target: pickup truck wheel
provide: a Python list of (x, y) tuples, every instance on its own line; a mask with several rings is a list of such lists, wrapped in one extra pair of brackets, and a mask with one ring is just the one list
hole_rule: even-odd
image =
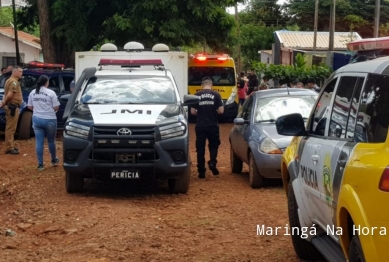
[(189, 163), (187, 169), (179, 175), (179, 178), (175, 179), (169, 179), (168, 182), (169, 192), (172, 194), (176, 194), (180, 193), (185, 194), (188, 192), (190, 181), (191, 176), (191, 172), (190, 161), (187, 163)]
[(349, 254), (349, 261), (352, 262), (364, 262), (366, 261), (364, 255), (360, 241), (358, 235), (354, 235), (350, 243)]
[(32, 121), (32, 112), (30, 111), (24, 111), (26, 112), (22, 113), (21, 118), (19, 122), (18, 133), (18, 139), (21, 140), (27, 140), (29, 139), (31, 135)]
[(243, 166), (243, 162), (239, 159), (233, 151), (232, 146), (230, 146), (230, 161), (231, 169), (232, 173), (241, 173), (242, 171)]
[[(291, 234), (292, 240), (293, 245), (296, 253), (300, 259), (305, 260), (319, 260), (323, 259), (322, 255), (319, 252), (311, 243), (304, 239), (298, 234)], [(288, 189), (288, 203), (289, 223), (291, 228), (296, 227), (301, 229), (301, 227), (298, 215), (298, 208), (293, 189), (291, 181), (289, 182)], [(302, 230), (297, 230), (300, 231)]]
[(256, 165), (254, 156), (253, 156), (252, 152), (250, 152), (249, 159), (249, 178), (250, 186), (253, 188), (260, 188), (264, 186), (265, 179), (259, 172)]
[(82, 192), (84, 188), (84, 178), (82, 174), (78, 174), (74, 173), (66, 172), (66, 189), (67, 193), (73, 193)]

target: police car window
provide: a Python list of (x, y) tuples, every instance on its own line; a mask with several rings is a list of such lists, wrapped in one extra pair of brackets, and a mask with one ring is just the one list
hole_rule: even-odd
[[(346, 129), (348, 121), (350, 109), (352, 102), (355, 104), (358, 100), (353, 101), (353, 95), (354, 91), (358, 78), (356, 77), (345, 76), (340, 78), (340, 81), (336, 93), (333, 107), (331, 113), (331, 119), (329, 127), (328, 136), (342, 138), (346, 138)], [(355, 120), (355, 115), (350, 114), (351, 122), (352, 124)], [(348, 136), (352, 134), (348, 134)]]
[(372, 143), (381, 143), (386, 141), (389, 121), (389, 76), (370, 74), (363, 89), (359, 105), (359, 109), (357, 115), (357, 120), (355, 132), (356, 141)]
[(21, 87), (23, 90), (27, 91), (31, 91), (36, 87), (36, 83), (39, 77), (40, 76), (34, 75), (23, 75), (20, 81)]
[(324, 136), (326, 122), (329, 117), (330, 108), (329, 108), (332, 97), (337, 80), (337, 78), (336, 78), (332, 80), (325, 86), (323, 93), (321, 95), (314, 111), (314, 114), (310, 125), (311, 125), (310, 133), (315, 135)]
[(234, 85), (235, 85), (235, 72), (234, 68), (230, 67), (190, 67), (188, 77), (189, 81), (189, 85), (200, 86), (203, 78), (207, 76), (207, 77), (211, 77), (213, 81), (213, 86)]
[(254, 100), (252, 96), (251, 96), (245, 105), (245, 106), (242, 110), (242, 118), (245, 120), (250, 120), (250, 117), (252, 112), (253, 102)]
[(88, 104), (143, 104), (147, 103), (154, 104), (162, 104), (177, 103), (174, 86), (170, 78), (161, 76), (134, 76), (128, 77), (116, 76), (92, 77), (88, 82), (84, 92), (81, 97), (81, 102)]
[(59, 77), (53, 77), (49, 79), (49, 84), (48, 88), (52, 90), (56, 93), (60, 93), (60, 90)]
[(74, 77), (68, 76), (62, 76), (63, 81), (65, 90), (65, 92), (70, 92), (70, 84), (74, 79)]

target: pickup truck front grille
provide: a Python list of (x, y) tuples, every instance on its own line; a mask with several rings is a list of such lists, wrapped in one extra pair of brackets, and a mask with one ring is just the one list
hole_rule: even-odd
[(159, 157), (154, 148), (155, 140), (155, 127), (109, 127), (93, 126), (93, 149), (90, 156), (96, 163), (129, 163), (133, 164), (140, 163), (151, 163)]

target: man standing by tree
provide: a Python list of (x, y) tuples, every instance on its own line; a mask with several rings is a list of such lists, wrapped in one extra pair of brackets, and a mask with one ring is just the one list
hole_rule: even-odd
[(200, 97), (200, 102), (192, 107), (191, 108), (191, 112), (193, 115), (197, 115), (197, 120), (195, 129), (196, 133), (197, 166), (199, 175), (197, 176), (200, 178), (205, 178), (205, 152), (206, 140), (208, 139), (209, 144), (210, 160), (208, 163), (209, 168), (213, 174), (218, 176), (219, 172), (216, 166), (217, 164), (217, 160), (218, 148), (220, 144), (218, 118), (218, 114), (224, 114), (224, 108), (220, 94), (212, 89), (212, 80), (209, 76), (202, 79), (202, 89), (195, 94)]
[(21, 89), (19, 81), (23, 74), (23, 70), (19, 66), (15, 66), (12, 70), (12, 74), (10, 78), (6, 81), (5, 85), (3, 102), (0, 105), (0, 107), (4, 107), (6, 115), (5, 145), (6, 149), (6, 154), (19, 154), (18, 150), (14, 145), (14, 136), (16, 129), (19, 117), (19, 108), (23, 101)]

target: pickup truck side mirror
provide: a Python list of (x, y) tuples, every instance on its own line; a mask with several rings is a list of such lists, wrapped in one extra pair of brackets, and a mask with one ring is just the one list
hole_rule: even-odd
[(298, 113), (293, 113), (295, 114), (290, 114), (279, 117), (276, 121), (276, 127), (278, 134), (288, 136), (302, 136), (306, 135), (305, 124), (302, 115)]
[(188, 95), (184, 95), (184, 101), (182, 105), (185, 106), (191, 105), (198, 104), (200, 100), (200, 97), (195, 95), (191, 95), (187, 94)]

